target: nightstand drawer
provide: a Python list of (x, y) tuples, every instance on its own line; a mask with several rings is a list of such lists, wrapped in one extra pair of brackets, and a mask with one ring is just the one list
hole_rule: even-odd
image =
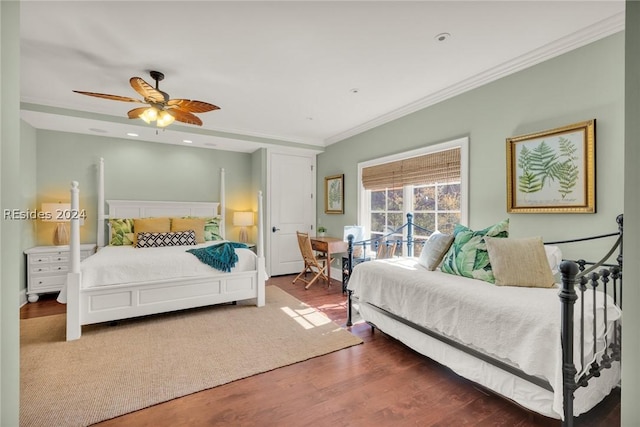
[(44, 290), (54, 287), (58, 290), (65, 284), (67, 275), (59, 275), (57, 276), (36, 277), (30, 278), (30, 285), (29, 289), (33, 291)]
[(66, 264), (45, 264), (37, 266), (39, 265), (33, 266), (30, 270), (31, 274), (35, 275), (42, 274), (48, 275), (65, 274), (69, 271), (69, 266)]

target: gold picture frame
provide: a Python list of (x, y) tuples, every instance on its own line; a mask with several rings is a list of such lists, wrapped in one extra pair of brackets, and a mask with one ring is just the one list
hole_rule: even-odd
[(594, 119), (545, 131), (513, 137), (506, 139), (507, 167), (507, 213), (595, 213), (595, 119)]
[(324, 197), (325, 211), (326, 214), (344, 214), (344, 174), (330, 176), (325, 177), (325, 183), (324, 187), (325, 193)]

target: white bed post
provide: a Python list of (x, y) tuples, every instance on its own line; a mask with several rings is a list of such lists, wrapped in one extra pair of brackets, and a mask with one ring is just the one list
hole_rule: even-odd
[(264, 254), (264, 248), (263, 213), (263, 200), (262, 191), (258, 191), (258, 221), (257, 256), (258, 283), (257, 306), (265, 306), (265, 283), (267, 278)]
[(225, 222), (226, 218), (225, 187), (225, 169), (221, 167), (220, 184), (220, 215), (219, 228), (220, 234), (222, 238), (227, 239), (226, 232), (226, 226)]
[(81, 278), (80, 267), (80, 227), (79, 190), (77, 181), (71, 182), (70, 232), (70, 254), (71, 260), (70, 271), (67, 275), (66, 295), (67, 307), (67, 311), (66, 316), (67, 320), (66, 333), (66, 340), (68, 341), (80, 338), (81, 332), (79, 303)]
[(97, 248), (99, 249), (105, 246), (105, 225), (104, 202), (104, 159), (100, 158), (98, 169), (98, 192), (97, 227)]

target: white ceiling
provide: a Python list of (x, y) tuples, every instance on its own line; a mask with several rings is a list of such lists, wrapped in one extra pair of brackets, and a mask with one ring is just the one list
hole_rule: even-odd
[[(127, 132), (138, 132), (138, 139), (181, 144), (188, 138), (194, 145), (244, 152), (271, 145), (292, 146), (322, 150), (325, 146), (624, 29), (624, 1), (350, 1), (45, 1), (21, 0), (21, 95), (23, 119), (37, 128), (129, 139)], [(199, 114), (204, 123), (202, 127), (175, 123), (162, 132), (138, 120), (128, 120), (125, 113), (136, 105), (75, 94), (72, 90), (99, 92), (138, 98), (129, 84), (129, 77), (138, 76), (153, 84), (148, 70), (159, 70), (166, 75), (159, 87), (173, 98), (195, 99), (219, 105), (221, 110)], [(437, 41), (436, 35), (447, 32), (452, 36), (442, 42)]]

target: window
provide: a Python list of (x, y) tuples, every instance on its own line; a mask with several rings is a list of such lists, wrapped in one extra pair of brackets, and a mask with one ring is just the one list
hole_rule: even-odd
[[(414, 223), (431, 231), (438, 231), (451, 234), (456, 223), (467, 223), (468, 192), (466, 183), (467, 167), (468, 137), (397, 155), (358, 164), (361, 187), (358, 206), (360, 221), (372, 237), (384, 235), (406, 223), (406, 213), (412, 213)], [(414, 238), (424, 240), (431, 234), (415, 228)], [(397, 238), (407, 238), (405, 234)]]

